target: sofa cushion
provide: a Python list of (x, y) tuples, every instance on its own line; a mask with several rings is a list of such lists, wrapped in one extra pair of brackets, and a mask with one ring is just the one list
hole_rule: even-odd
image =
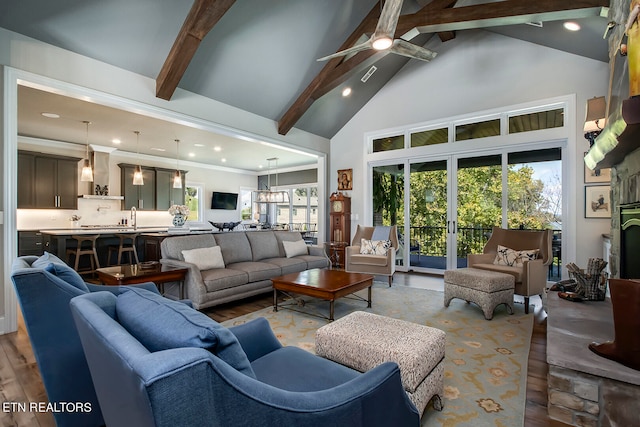
[(131, 288), (117, 296), (116, 309), (118, 321), (151, 352), (161, 351), (174, 348), (195, 347), (207, 349), (240, 372), (255, 378), (254, 372), (246, 355), (237, 339), (233, 333), (210, 318), (180, 302), (170, 300), (152, 292), (143, 289)]
[(246, 233), (246, 236), (251, 246), (252, 256), (252, 261), (258, 261), (269, 258), (275, 258), (280, 256), (277, 239), (272, 231), (256, 231)]
[(366, 255), (386, 255), (388, 251), (391, 246), (391, 240), (369, 240), (362, 238), (360, 246), (360, 253)]
[(53, 254), (45, 251), (44, 254), (34, 261), (31, 265), (32, 268), (37, 268), (44, 269), (51, 263), (64, 265), (68, 265), (65, 262)]
[(217, 243), (221, 248), (223, 257), (227, 266), (234, 263), (252, 261), (253, 257), (250, 244), (245, 232), (227, 232), (215, 234), (215, 239)]
[(282, 242), (285, 253), (287, 258), (291, 258), (297, 256), (303, 255), (307, 255), (308, 251), (306, 243), (302, 240), (295, 241), (284, 241)]
[(315, 255), (301, 255), (292, 259), (299, 259), (304, 260), (307, 264), (307, 269), (320, 268), (325, 268), (329, 266), (329, 259), (326, 257)]
[(212, 247), (199, 248), (188, 250), (183, 250), (182, 253), (185, 261), (196, 265), (199, 270), (206, 270), (220, 268), (225, 268), (225, 264), (222, 255), (220, 246), (214, 246)]
[(71, 285), (85, 292), (90, 292), (85, 282), (79, 274), (74, 270), (70, 267), (63, 263), (62, 264), (58, 263), (51, 262), (43, 269), (46, 271), (58, 277), (66, 282)]
[(281, 270), (279, 266), (263, 262), (241, 262), (233, 264), (228, 264), (226, 268), (245, 272), (248, 276), (250, 282), (255, 282), (265, 280), (269, 280), (273, 277), (281, 275)]
[(300, 257), (290, 258), (279, 258), (274, 258), (264, 259), (263, 262), (276, 265), (281, 268), (281, 274), (283, 275), (291, 273), (303, 271), (307, 269), (307, 262)]
[(235, 287), (249, 283), (249, 276), (245, 271), (235, 270), (228, 268), (223, 269), (213, 269), (201, 271), (201, 276), (207, 292), (212, 292)]
[(165, 238), (161, 243), (161, 248), (162, 258), (169, 259), (175, 259), (184, 261), (184, 257), (182, 253), (183, 250), (187, 250), (199, 248), (216, 246), (216, 242), (212, 234), (204, 233), (206, 234), (199, 234), (184, 236), (173, 236)]
[(525, 261), (536, 260), (539, 251), (538, 249), (522, 250), (514, 250), (498, 244), (496, 256), (493, 262), (494, 264), (499, 265), (522, 267)]

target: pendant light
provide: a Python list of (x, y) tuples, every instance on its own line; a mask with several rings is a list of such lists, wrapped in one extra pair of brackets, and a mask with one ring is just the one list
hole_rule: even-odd
[(288, 191), (273, 191), (271, 185), (271, 162), (275, 160), (275, 169), (276, 189), (278, 186), (278, 157), (267, 159), (268, 163), (268, 182), (266, 190), (259, 190), (253, 191), (252, 197), (254, 202), (259, 203), (275, 203), (280, 204), (285, 203), (289, 203), (289, 196)]
[(180, 144), (179, 138), (175, 140), (177, 146), (176, 153), (176, 169), (173, 182), (173, 188), (182, 188), (182, 180), (181, 173), (179, 169), (179, 142)]
[[(139, 164), (135, 167), (135, 169), (133, 177), (133, 185), (137, 186), (141, 186), (144, 185), (143, 177), (141, 167)], [(140, 131), (133, 131), (136, 135), (136, 152), (138, 158), (139, 156), (139, 137)]]
[(89, 124), (92, 122), (87, 121), (83, 121), (86, 126), (86, 156), (84, 160), (84, 163), (81, 174), (81, 182), (93, 182), (93, 173), (89, 156)]

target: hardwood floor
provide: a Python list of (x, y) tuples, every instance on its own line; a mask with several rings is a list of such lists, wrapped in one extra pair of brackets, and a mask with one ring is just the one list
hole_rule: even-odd
[[(22, 319), (19, 318), (17, 332), (0, 336), (0, 402), (37, 402), (46, 401), (46, 396), (35, 360)], [(549, 419), (547, 412), (547, 378), (548, 366), (546, 362), (546, 315), (538, 298), (531, 298), (535, 305), (534, 316), (534, 324), (528, 366), (525, 419), (524, 427), (565, 427), (566, 424)], [(272, 306), (272, 294), (266, 294), (215, 307), (204, 311), (207, 315), (220, 322), (267, 307)], [(52, 415), (45, 413), (10, 413), (0, 410), (0, 427), (56, 427)], [(407, 286), (442, 290), (442, 278), (424, 275), (396, 273), (393, 286)]]

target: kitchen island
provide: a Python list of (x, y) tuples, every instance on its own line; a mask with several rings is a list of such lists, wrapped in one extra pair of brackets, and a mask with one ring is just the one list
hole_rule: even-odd
[[(66, 261), (66, 252), (69, 242), (74, 243), (73, 235), (98, 235), (97, 245), (97, 249), (100, 265), (104, 266), (108, 265), (106, 248), (110, 245), (119, 243), (119, 240), (115, 234), (139, 234), (140, 238), (137, 242), (137, 249), (138, 255), (141, 261), (157, 260), (158, 254), (150, 254), (152, 259), (147, 259), (146, 252), (145, 237), (149, 236), (155, 239), (167, 237), (177, 234), (169, 232), (174, 227), (142, 226), (137, 227), (116, 225), (118, 226), (87, 226), (75, 228), (59, 229), (45, 229), (39, 230), (43, 237), (45, 250), (54, 254), (60, 258)], [(209, 229), (192, 228), (187, 232), (191, 234), (208, 233), (214, 232)]]
[[(116, 234), (139, 234), (147, 232), (167, 232), (168, 227), (139, 227), (135, 228), (130, 226), (107, 226), (95, 227), (85, 227), (62, 229), (46, 229), (40, 230), (44, 240), (44, 250), (53, 253), (61, 259), (66, 261), (66, 252), (69, 241), (74, 242), (72, 236), (79, 235), (98, 235), (97, 248), (99, 259), (101, 265), (107, 265), (107, 256), (106, 247), (117, 242)], [(140, 260), (144, 260), (144, 254), (139, 251)]]

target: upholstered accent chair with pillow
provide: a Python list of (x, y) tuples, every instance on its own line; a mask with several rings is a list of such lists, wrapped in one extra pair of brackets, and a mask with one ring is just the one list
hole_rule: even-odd
[(542, 295), (546, 286), (548, 266), (553, 262), (551, 246), (553, 230), (539, 230), (541, 231), (503, 229), (499, 227), (494, 227), (492, 233), (483, 250), (483, 254), (468, 254), (467, 261), (468, 267), (510, 274), (515, 277), (515, 294), (524, 296), (525, 304), (525, 313), (529, 313), (529, 297), (535, 295)]
[(266, 319), (261, 318), (230, 328), (224, 327), (200, 312), (144, 291), (131, 290), (118, 296), (108, 293), (93, 293), (73, 298), (71, 308), (87, 358), (107, 425), (124, 427), (227, 426), (261, 426), (270, 425), (293, 426), (419, 426), (419, 413), (403, 389), (398, 365), (392, 362), (384, 363), (364, 374), (296, 347), (283, 347), (273, 333)]
[[(69, 307), (70, 300), (76, 296), (97, 291), (109, 291), (117, 294), (125, 287), (111, 286), (101, 286), (85, 283), (78, 273), (53, 254), (47, 252), (42, 256), (22, 256), (13, 261), (11, 275), (33, 351), (36, 359), (48, 398), (51, 403), (62, 402), (85, 402), (91, 404), (91, 412), (53, 412), (57, 427), (102, 426), (104, 422), (79, 337), (75, 327)], [(157, 292), (156, 286), (150, 282), (134, 286)]]
[(363, 273), (387, 276), (389, 285), (391, 286), (396, 265), (396, 252), (398, 248), (397, 226), (374, 226), (376, 227), (358, 225), (356, 232), (352, 241), (352, 245), (345, 248), (345, 268), (346, 272)]

